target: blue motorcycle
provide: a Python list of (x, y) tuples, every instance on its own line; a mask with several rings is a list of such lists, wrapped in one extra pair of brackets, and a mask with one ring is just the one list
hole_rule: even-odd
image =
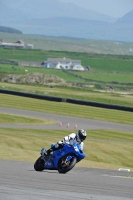
[[(84, 152), (80, 149), (78, 144), (76, 143), (72, 145), (72, 146), (68, 144), (65, 144), (61, 149), (55, 150), (52, 154), (43, 156), (42, 155), (38, 158), (34, 164), (34, 168), (36, 171), (51, 170), (58, 170), (59, 173), (66, 173), (72, 169), (75, 165), (78, 162), (85, 158), (85, 156)], [(45, 151), (47, 150), (43, 148), (40, 152)]]

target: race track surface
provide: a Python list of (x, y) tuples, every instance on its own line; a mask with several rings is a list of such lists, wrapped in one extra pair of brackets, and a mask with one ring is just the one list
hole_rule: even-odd
[(94, 169), (81, 168), (77, 167), (74, 168), (69, 172), (65, 174), (60, 174), (56, 171), (48, 171), (36, 172), (33, 167), (33, 163), (29, 163), (14, 161), (0, 160), (0, 199), (3, 200), (59, 200), (74, 200), (76, 199), (85, 200), (133, 200), (133, 178), (131, 178), (133, 175), (129, 172), (127, 173), (114, 171)]
[[(56, 171), (48, 171), (36, 172), (34, 169), (34, 163), (29, 163), (16, 161), (4, 160), (0, 160), (0, 200), (76, 200), (74, 199), (87, 200), (133, 200), (133, 172), (125, 172), (106, 170), (83, 168), (75, 167), (69, 172), (65, 174), (60, 174)], [(18, 115), (34, 117), (39, 118), (51, 119), (57, 121), (57, 124), (53, 125), (32, 126), (14, 125), (9, 125), (1, 124), (0, 127), (19, 128), (44, 129), (68, 129), (67, 126), (68, 122), (70, 125), (70, 129), (74, 129), (76, 123), (78, 129), (83, 128), (87, 130), (100, 129), (104, 129), (121, 130), (126, 131), (133, 132), (133, 126), (124, 124), (111, 123), (95, 120), (91, 120), (80, 118), (37, 112), (16, 109), (0, 107), (0, 113), (14, 114)], [(62, 122), (62, 126), (60, 128), (59, 123)]]
[[(67, 116), (54, 114), (51, 114), (40, 112), (31, 111), (8, 108), (0, 107), (0, 113), (14, 114), (18, 115), (27, 116), (38, 118), (51, 119), (57, 121), (57, 124), (51, 125), (10, 125), (0, 124), (0, 127), (11, 128), (17, 128), (36, 129), (54, 129), (52, 130), (59, 129), (68, 129), (67, 126), (68, 122), (70, 126), (69, 129), (74, 129), (75, 125), (77, 125), (77, 128), (80, 129), (82, 128), (87, 130), (106, 129), (117, 130), (124, 131), (133, 132), (133, 125), (129, 125), (116, 123), (107, 122), (103, 121), (86, 119)], [(62, 125), (60, 128), (59, 124), (61, 121)]]

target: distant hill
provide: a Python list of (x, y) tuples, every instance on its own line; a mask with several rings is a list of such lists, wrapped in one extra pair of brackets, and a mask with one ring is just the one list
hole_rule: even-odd
[[(133, 33), (133, 26), (131, 25), (111, 23), (107, 22), (92, 20), (79, 19), (73, 18), (58, 17), (58, 18), (39, 19), (35, 19), (27, 20), (25, 24), (23, 24), (23, 32), (27, 34), (31, 34), (33, 33), (37, 35), (53, 36), (60, 37), (64, 36), (66, 37), (81, 38), (99, 40), (109, 40), (118, 41), (133, 42), (132, 31)], [(20, 31), (21, 29), (22, 23), (18, 24), (17, 23), (17, 27)]]
[(0, 32), (11, 33), (22, 34), (22, 32), (16, 29), (8, 27), (0, 26)]
[(61, 2), (57, 0), (50, 0), (52, 1), (44, 0), (39, 0), (35, 1), (31, 0), (20, 0), (22, 1), (14, 0), (0, 0), (0, 25), (2, 26), (11, 27), (21, 31), (26, 34), (33, 34), (49, 36), (81, 38), (99, 40), (108, 40), (129, 42), (133, 42), (133, 35), (132, 37), (133, 30), (133, 11), (128, 13), (120, 19), (115, 19), (111, 17), (88, 9), (82, 8), (74, 4)]
[(15, 23), (20, 21), (23, 20), (29, 19), (27, 15), (22, 13), (19, 9), (15, 9), (8, 6), (8, 4), (6, 5), (3, 0), (0, 0), (0, 25), (3, 26), (12, 26), (12, 23)]
[(118, 20), (117, 21), (116, 23), (121, 23), (132, 24), (133, 26), (133, 10), (131, 11)]
[[(92, 10), (83, 8), (71, 3), (66, 3), (60, 2), (56, 0), (49, 1), (47, 0), (42, 0), (34, 1), (34, 3), (33, 4), (33, 0), (27, 0), (21, 7), (21, 11), (24, 11), (22, 12), (28, 14), (34, 18), (38, 18), (42, 19), (47, 18), (64, 17), (71, 18), (84, 19), (91, 20), (106, 21), (110, 22), (114, 21), (114, 18), (107, 15), (102, 14)], [(20, 7), (19, 8), (20, 10)]]
[(1, 14), (5, 14), (5, 16), (9, 16), (9, 14), (11, 18), (19, 13), (17, 18), (14, 20), (22, 20), (22, 18), (32, 19), (34, 18), (41, 19), (48, 18), (61, 17), (76, 18), (81, 19), (94, 20), (103, 21), (112, 22), (116, 21), (116, 19), (107, 15), (102, 14), (92, 10), (83, 8), (71, 3), (68, 3), (60, 2), (57, 0), (50, 0), (52, 1), (44, 0), (39, 0), (35, 1), (31, 0), (20, 0), (22, 1), (14, 0), (0, 0), (0, 17), (1, 15)]

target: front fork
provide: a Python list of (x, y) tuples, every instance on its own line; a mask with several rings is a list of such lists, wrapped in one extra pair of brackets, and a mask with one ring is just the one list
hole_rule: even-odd
[(63, 167), (67, 167), (70, 163), (70, 161), (72, 157), (73, 156), (67, 156), (67, 158), (62, 160), (61, 164)]

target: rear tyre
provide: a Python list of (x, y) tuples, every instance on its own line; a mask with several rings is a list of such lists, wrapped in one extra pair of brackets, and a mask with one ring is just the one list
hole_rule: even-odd
[(69, 161), (67, 166), (63, 166), (62, 164), (64, 161), (64, 159), (65, 161), (67, 157), (66, 156), (62, 157), (59, 161), (58, 166), (58, 172), (60, 173), (64, 173), (64, 174), (71, 170), (75, 165), (77, 162), (77, 158), (76, 157), (72, 157), (70, 161)]
[(41, 159), (41, 155), (36, 161), (34, 164), (34, 169), (37, 171), (43, 171), (44, 169), (44, 160)]

